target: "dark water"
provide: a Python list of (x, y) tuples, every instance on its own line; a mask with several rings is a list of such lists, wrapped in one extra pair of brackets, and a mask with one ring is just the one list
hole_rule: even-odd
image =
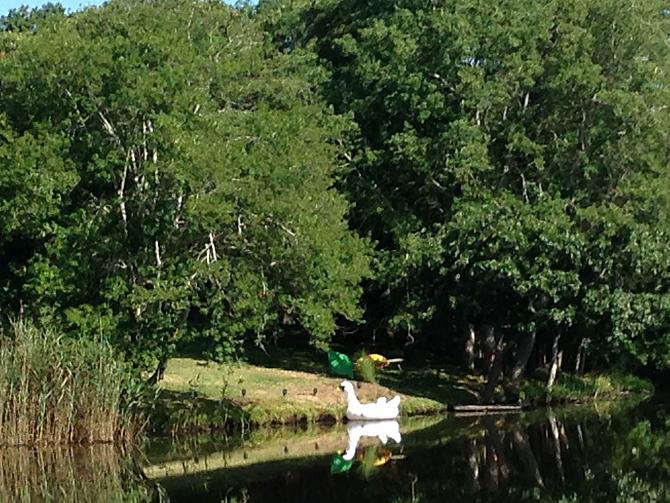
[(358, 439), (343, 427), (327, 432), (313, 431), (302, 434), (277, 434), (220, 450), (211, 442), (171, 453), (168, 446), (155, 446), (153, 465), (144, 469), (173, 502), (199, 501), (226, 502), (441, 502), (446, 501), (509, 502), (532, 501), (585, 502), (670, 502), (670, 415), (668, 407), (647, 403), (616, 409), (575, 408), (518, 415), (474, 417), (448, 417), (433, 424), (401, 423), (402, 439), (398, 445), (389, 437), (384, 447), (377, 437), (362, 437), (353, 456), (352, 442)]
[(670, 502), (670, 407), (649, 402), (626, 406), (574, 407), (566, 409), (500, 416), (427, 418), (417, 421), (400, 421), (400, 431), (393, 422), (380, 425), (341, 425), (327, 430), (291, 431), (286, 429), (257, 431), (245, 439), (222, 440), (205, 436), (180, 442), (154, 441), (140, 451), (122, 452), (108, 445), (77, 449), (0, 449), (0, 501), (68, 501), (277, 502), (481, 502)]

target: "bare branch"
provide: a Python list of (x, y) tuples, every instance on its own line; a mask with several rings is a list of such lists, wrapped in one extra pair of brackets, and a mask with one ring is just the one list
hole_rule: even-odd
[(125, 197), (124, 192), (128, 173), (129, 161), (127, 156), (119, 188), (117, 192), (119, 201), (120, 210), (123, 222), (124, 230), (124, 234), (127, 235), (127, 214), (125, 202)]
[(121, 145), (121, 142), (113, 127), (111, 123), (105, 116), (102, 111), (98, 111), (98, 114), (103, 124), (104, 128), (111, 137), (113, 137), (119, 146)]
[(155, 240), (155, 255), (156, 259), (157, 267), (161, 268), (162, 263), (160, 255), (160, 248), (158, 240)]
[(217, 261), (219, 259), (218, 258), (214, 241), (214, 237), (212, 233), (210, 231), (209, 236), (210, 241), (209, 243), (212, 253), (213, 261)]

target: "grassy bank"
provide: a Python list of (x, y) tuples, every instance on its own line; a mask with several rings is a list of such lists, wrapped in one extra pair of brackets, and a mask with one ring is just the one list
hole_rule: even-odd
[[(161, 391), (152, 422), (154, 431), (163, 432), (194, 431), (213, 428), (234, 426), (242, 429), (253, 426), (273, 424), (291, 424), (299, 422), (336, 421), (344, 415), (345, 407), (344, 396), (338, 387), (342, 379), (319, 373), (263, 367), (247, 363), (219, 364), (188, 358), (177, 358), (170, 360), (163, 379), (160, 384)], [(425, 414), (446, 409), (444, 403), (428, 397), (399, 393), (402, 397), (402, 413), (409, 415)], [(391, 397), (398, 392), (381, 385), (361, 382), (357, 392), (362, 401), (375, 399), (381, 395)]]
[[(312, 355), (294, 353), (292, 358), (254, 359), (246, 363), (219, 364), (190, 358), (175, 358), (170, 360), (160, 387), (160, 397), (152, 419), (154, 433), (171, 433), (217, 429), (245, 429), (261, 425), (307, 423), (322, 421), (336, 422), (343, 417), (346, 409), (345, 399), (338, 386), (342, 378), (332, 376), (323, 362)], [(378, 374), (379, 384), (359, 382), (357, 393), (361, 401), (370, 401), (382, 396), (401, 395), (401, 415), (408, 416), (439, 413), (453, 405), (476, 404), (485, 381), (481, 376), (469, 375), (457, 369), (427, 368), (413, 370), (391, 369)], [(654, 391), (646, 381), (625, 376), (589, 376), (577, 377), (563, 375), (549, 391), (541, 381), (526, 381), (517, 386), (501, 388), (497, 396), (501, 400), (514, 400), (529, 405), (610, 400), (629, 393), (647, 393)]]
[(583, 376), (578, 376), (563, 374), (551, 388), (547, 389), (543, 381), (535, 380), (529, 380), (522, 383), (519, 388), (519, 394), (522, 401), (531, 405), (563, 403), (576, 403), (615, 400), (622, 396), (631, 394), (644, 395), (651, 395), (655, 391), (651, 382), (629, 374), (611, 373), (613, 374), (587, 374)]
[(127, 439), (135, 434), (137, 425), (128, 400), (129, 379), (123, 365), (119, 361), (111, 347), (103, 341), (69, 340), (48, 330), (18, 322), (10, 325), (0, 335), (0, 441), (0, 445), (34, 445), (38, 444), (110, 442), (121, 439)]

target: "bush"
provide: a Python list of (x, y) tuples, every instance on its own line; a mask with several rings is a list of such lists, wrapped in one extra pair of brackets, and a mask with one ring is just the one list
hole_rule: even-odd
[(140, 430), (139, 415), (138, 385), (134, 384), (125, 367), (109, 344), (101, 340), (69, 339), (27, 323), (14, 321), (8, 329), (0, 333), (0, 444), (29, 445), (48, 443), (79, 443), (110, 442), (121, 439), (126, 441)]
[(357, 372), (360, 377), (364, 382), (373, 383), (377, 384), (377, 369), (374, 361), (367, 357), (367, 352), (362, 352), (356, 355), (356, 368)]

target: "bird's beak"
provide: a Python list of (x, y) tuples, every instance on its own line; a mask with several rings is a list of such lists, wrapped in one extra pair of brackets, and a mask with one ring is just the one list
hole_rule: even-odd
[(342, 391), (346, 390), (345, 389), (343, 385), (339, 385), (340, 390)]

